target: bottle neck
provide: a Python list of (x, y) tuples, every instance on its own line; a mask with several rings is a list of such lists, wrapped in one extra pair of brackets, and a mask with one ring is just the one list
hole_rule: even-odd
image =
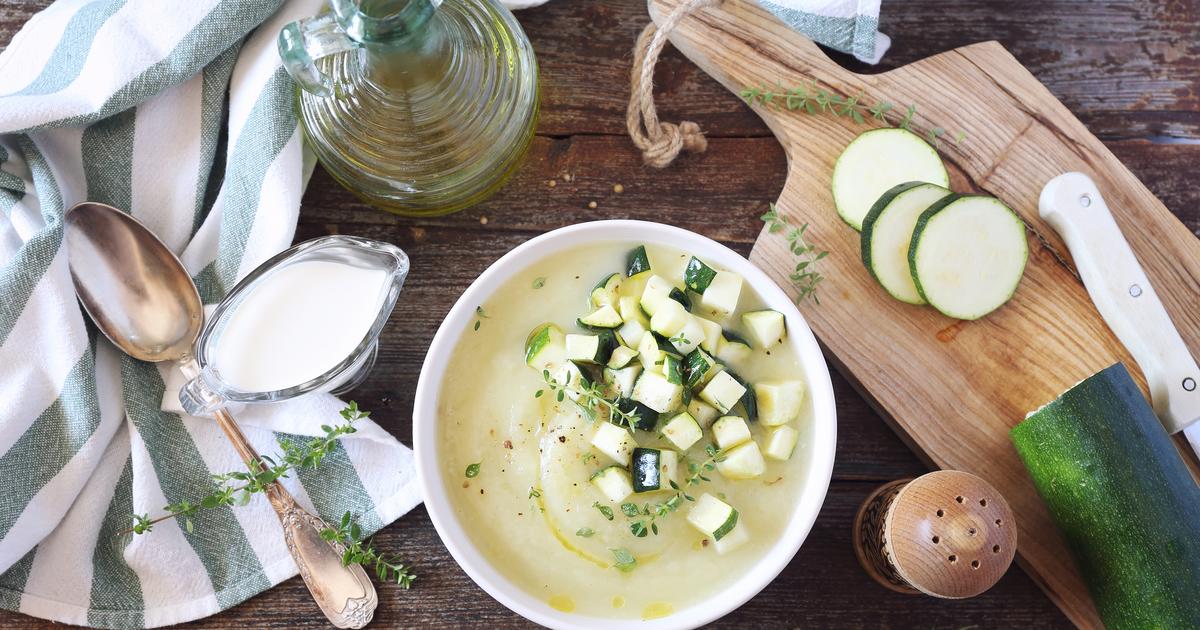
[(331, 0), (334, 12), (349, 37), (368, 47), (380, 46), (410, 48), (419, 47), (428, 34), (430, 24), (442, 0)]

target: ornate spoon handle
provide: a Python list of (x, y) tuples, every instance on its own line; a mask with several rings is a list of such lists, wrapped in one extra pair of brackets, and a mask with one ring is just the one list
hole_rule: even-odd
[[(341, 558), (346, 549), (340, 543), (322, 540), (320, 532), (327, 527), (323, 520), (301, 508), (282, 485), (277, 482), (267, 487), (266, 494), (283, 526), (286, 545), (297, 565), (304, 581), (317, 605), (335, 627), (358, 629), (370, 622), (378, 603), (377, 595), (372, 582), (360, 565), (344, 565)], [(214, 410), (214, 416), (230, 441), (248, 466), (260, 457), (242, 433), (231, 414), (223, 408)]]

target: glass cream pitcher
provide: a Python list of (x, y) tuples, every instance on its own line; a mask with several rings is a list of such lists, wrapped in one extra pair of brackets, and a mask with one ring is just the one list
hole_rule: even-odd
[(537, 66), (532, 47), (513, 15), (496, 0), (330, 0), (332, 11), (287, 25), (279, 35), (279, 50), (287, 70), (299, 85), (298, 112), (309, 145), (332, 177), (366, 202), (405, 216), (431, 216), (454, 212), (478, 203), (499, 189), (518, 166), (532, 140), (538, 112)]

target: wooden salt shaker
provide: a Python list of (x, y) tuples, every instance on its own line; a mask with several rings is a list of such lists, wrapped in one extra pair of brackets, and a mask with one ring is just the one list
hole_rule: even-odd
[(973, 597), (989, 589), (1003, 576), (1014, 558), (1018, 534), (1013, 514), (1006, 500), (984, 480), (966, 472), (946, 470), (929, 473), (917, 478), (894, 481), (879, 488), (863, 503), (854, 522), (854, 547), (860, 563), (876, 581), (894, 591), (910, 594), (922, 593), (939, 598), (956, 599)]

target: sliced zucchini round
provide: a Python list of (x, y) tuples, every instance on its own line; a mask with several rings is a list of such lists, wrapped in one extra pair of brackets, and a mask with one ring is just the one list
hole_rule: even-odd
[(908, 253), (915, 225), (922, 213), (934, 203), (951, 194), (950, 190), (938, 185), (914, 181), (896, 185), (881, 195), (868, 212), (862, 223), (861, 256), (865, 267), (887, 292), (900, 301), (916, 305), (926, 304), (913, 282), (908, 263)]
[(861, 230), (863, 220), (874, 202), (885, 192), (900, 183), (912, 181), (926, 182), (949, 188), (949, 178), (945, 167), (935, 149), (919, 136), (907, 130), (898, 128), (884, 128), (864, 132), (849, 144), (836, 161), (832, 176), (832, 194), (837, 211), (843, 220), (857, 230)]
[(909, 267), (917, 290), (926, 301), (947, 316), (965, 320), (977, 319), (997, 309), (1012, 297), (1023, 275), (1028, 255), (1028, 246), (1024, 223), (1011, 209), (997, 199), (985, 196), (956, 194), (945, 197), (923, 212), (917, 221), (909, 251)]

